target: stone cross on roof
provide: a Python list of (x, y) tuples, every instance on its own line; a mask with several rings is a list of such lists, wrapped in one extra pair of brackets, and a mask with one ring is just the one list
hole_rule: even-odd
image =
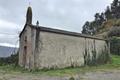
[(32, 9), (30, 5), (27, 10), (26, 19), (26, 23), (28, 24), (32, 24)]

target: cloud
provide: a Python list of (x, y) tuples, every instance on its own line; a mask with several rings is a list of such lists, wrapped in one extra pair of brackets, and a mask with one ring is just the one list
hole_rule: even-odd
[[(8, 43), (8, 46), (12, 45), (16, 46), (14, 45), (18, 45), (18, 33), (20, 29), (20, 27), (18, 27), (18, 25), (14, 23), (2, 20), (0, 20), (0, 45), (2, 45), (4, 44), (6, 46)], [(2, 43), (3, 43), (3, 44), (2, 44)]]
[(2, 33), (10, 35), (11, 34), (12, 35), (16, 35), (14, 34), (18, 35), (16, 33), (20, 30), (20, 26), (15, 23), (6, 21), (4, 20), (0, 20), (0, 34), (4, 34)]
[[(71, 31), (77, 32), (81, 32), (82, 26), (83, 25), (85, 21), (90, 20), (90, 21), (94, 19), (94, 14), (97, 12), (103, 12), (107, 5), (108, 5), (113, 1), (111, 0), (75, 0), (30, 0), (33, 11), (33, 24), (35, 24), (38, 19), (39, 21), (41, 26), (45, 26), (55, 28)], [(15, 45), (18, 40), (18, 34), (23, 28), (25, 23), (27, 7), (29, 3), (29, 1), (25, 0), (0, 0), (0, 36), (0, 43), (4, 43), (4, 44), (9, 46), (11, 45)]]
[(0, 43), (1, 46), (5, 46), (14, 47), (18, 47), (18, 45), (15, 45), (7, 43)]
[[(19, 39), (18, 41), (18, 36), (11, 35), (7, 35), (1, 36), (0, 34), (0, 45), (3, 44), (1, 45), (5, 44), (10, 44), (7, 46), (11, 45), (15, 45), (14, 46), (18, 47)], [(6, 46), (7, 45), (5, 45), (5, 46)]]
[[(37, 18), (39, 20), (41, 25), (46, 26), (48, 26), (56, 28), (60, 28), (66, 30), (74, 31), (76, 32), (80, 32), (82, 28), (82, 26), (86, 20), (91, 20), (89, 21), (93, 20), (94, 16), (94, 15), (96, 12), (100, 12), (104, 11), (104, 10), (106, 7), (108, 5), (112, 2), (108, 0), (94, 0), (96, 1), (90, 0), (35, 0), (39, 2), (40, 3), (34, 3), (34, 0), (32, 6), (34, 6), (33, 10), (34, 14), (34, 24)], [(38, 8), (39, 6), (39, 10), (35, 8)], [(98, 5), (99, 3), (99, 7)]]

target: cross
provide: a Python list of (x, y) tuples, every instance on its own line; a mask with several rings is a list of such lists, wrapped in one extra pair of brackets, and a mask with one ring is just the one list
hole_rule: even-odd
[(31, 4), (31, 0), (29, 0), (29, 7)]

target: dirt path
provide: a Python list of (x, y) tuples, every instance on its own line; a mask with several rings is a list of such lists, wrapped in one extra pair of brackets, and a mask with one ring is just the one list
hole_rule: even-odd
[(112, 72), (106, 71), (108, 72), (91, 72), (84, 74), (86, 75), (81, 76), (83, 80), (120, 80), (120, 71), (110, 71)]
[[(9, 74), (2, 72), (0, 72), (0, 80), (69, 80), (70, 76), (68, 77), (69, 76), (65, 77), (57, 77), (53, 76), (55, 77), (51, 76), (52, 77), (48, 76), (45, 76), (37, 74), (33, 74), (23, 73), (13, 73)], [(105, 71), (100, 72), (102, 71), (94, 72), (88, 72), (84, 74), (80, 74), (73, 76), (77, 79), (74, 80), (120, 80), (120, 70), (115, 70), (113, 71), (107, 71), (103, 72)]]

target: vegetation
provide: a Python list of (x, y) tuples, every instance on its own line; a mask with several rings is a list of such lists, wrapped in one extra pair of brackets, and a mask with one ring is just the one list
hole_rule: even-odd
[(95, 19), (92, 21), (91, 22), (87, 21), (83, 26), (83, 28), (82, 33), (84, 34), (91, 35), (95, 35), (99, 37), (102, 37), (106, 39), (110, 40), (110, 50), (112, 54), (115, 54), (120, 55), (120, 37), (119, 39), (120, 35), (120, 1), (118, 0), (113, 0), (112, 4), (109, 6), (107, 6), (106, 10), (104, 12), (100, 13), (96, 13), (95, 15)]
[(110, 55), (107, 51), (106, 49), (106, 51), (102, 51), (102, 53), (97, 56), (96, 53), (97, 52), (93, 52), (92, 58), (91, 59), (90, 54), (87, 58), (89, 59), (86, 60), (86, 64), (84, 65), (91, 66), (95, 66), (103, 64), (106, 64), (110, 62), (111, 60), (110, 59)]
[(85, 49), (84, 58), (84, 63), (85, 61), (84, 65), (91, 66), (99, 65), (108, 63), (110, 60), (110, 54), (106, 46), (103, 47), (106, 49), (101, 50), (101, 53), (97, 53), (96, 49), (94, 48), (96, 47), (94, 42), (94, 46), (92, 50), (92, 51), (87, 50), (87, 48)]
[[(120, 30), (120, 27), (119, 26), (120, 26), (120, 19), (111, 19), (106, 21), (101, 25), (101, 27), (99, 30), (96, 34), (100, 34), (104, 32), (108, 32), (108, 37), (113, 36), (113, 35), (110, 34), (109, 33), (113, 32), (114, 34), (117, 32), (118, 33), (118, 31), (117, 30)], [(116, 30), (116, 31), (113, 31)], [(119, 35), (116, 35), (119, 36)], [(115, 36), (115, 35), (114, 36)]]
[(112, 37), (110, 40), (110, 45), (111, 45), (110, 49), (112, 54), (119, 55), (120, 55), (120, 37)]
[(12, 64), (17, 66), (18, 64), (18, 53), (16, 54), (12, 54), (11, 56), (4, 58), (0, 58), (0, 65), (3, 65)]
[(68, 80), (75, 80), (74, 77), (72, 77)]
[[(42, 75), (55, 76), (64, 76), (68, 75), (69, 76), (74, 76), (76, 74), (84, 74), (85, 72), (94, 71), (105, 71), (109, 70), (120, 69), (120, 56), (113, 55), (111, 56), (112, 58), (111, 62), (104, 65), (102, 65), (96, 66), (98, 65), (94, 66), (87, 66), (75, 68), (66, 68), (62, 69), (50, 70), (43, 70), (45, 69), (41, 70), (30, 70), (30, 71), (25, 69), (18, 66), (12, 65), (4, 65), (0, 66), (0, 72), (13, 74), (14, 73), (18, 73), (27, 74), (25, 73), (29, 74), (27, 73), (32, 74), (38, 74)], [(74, 80), (72, 77), (71, 78), (71, 80)]]
[[(119, 0), (113, 0), (112, 4), (109, 6), (107, 6), (106, 10), (104, 12), (100, 13), (96, 13), (94, 17), (96, 18), (92, 21), (91, 22), (87, 21), (85, 23), (83, 26), (82, 34), (83, 32), (83, 34), (94, 35), (99, 34), (97, 33), (101, 32), (102, 28), (103, 29), (106, 31), (108, 31), (110, 27), (114, 27), (112, 26), (116, 27), (117, 26), (118, 27), (119, 26), (120, 27), (120, 2)], [(119, 32), (120, 34), (120, 28), (119, 28), (119, 31), (117, 33)], [(120, 36), (119, 33), (118, 35)], [(114, 32), (113, 30), (112, 32)]]
[(108, 37), (116, 36), (120, 37), (120, 27), (118, 26), (111, 28), (109, 32), (108, 33)]

